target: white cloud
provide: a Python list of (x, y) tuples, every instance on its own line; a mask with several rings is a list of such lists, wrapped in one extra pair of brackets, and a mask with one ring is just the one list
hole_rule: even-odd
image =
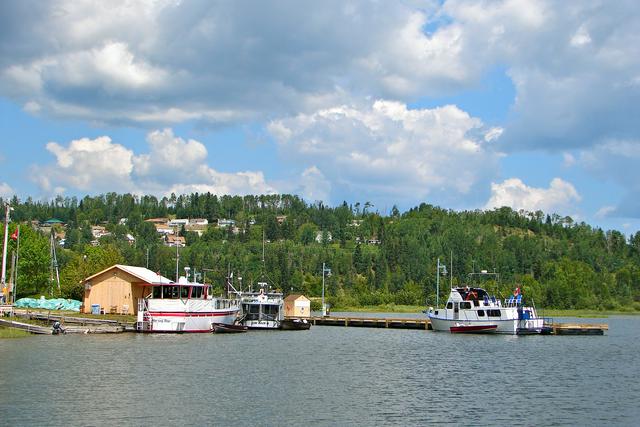
[(490, 209), (498, 207), (507, 206), (517, 210), (524, 210), (530, 212), (534, 212), (538, 210), (548, 213), (561, 213), (566, 214), (568, 210), (575, 208), (573, 204), (580, 201), (581, 197), (572, 184), (559, 178), (554, 178), (551, 182), (549, 188), (539, 188), (527, 186), (519, 178), (511, 178), (499, 183), (491, 183), (491, 190), (492, 192), (491, 197), (485, 206), (485, 209)]
[(43, 190), (48, 191), (71, 187), (78, 190), (99, 192), (117, 188), (127, 191), (132, 191), (133, 187), (130, 177), (133, 167), (133, 152), (119, 144), (114, 144), (109, 137), (103, 136), (92, 140), (87, 138), (72, 141), (65, 147), (54, 142), (49, 142), (46, 147), (56, 158), (56, 163), (42, 168), (36, 167), (38, 171), (36, 176), (40, 176), (40, 185)]
[(595, 217), (599, 219), (606, 218), (610, 215), (615, 212), (616, 208), (613, 206), (603, 206), (596, 212)]
[(467, 204), (478, 198), (496, 171), (499, 155), (485, 141), (486, 130), (482, 122), (453, 105), (432, 109), (409, 109), (405, 104), (393, 101), (379, 100), (372, 104), (359, 106), (340, 106), (271, 122), (267, 129), (277, 141), (281, 152), (293, 163), (312, 166), (313, 175), (319, 174), (332, 183), (335, 197), (347, 193), (378, 200), (383, 199), (399, 201), (422, 199), (428, 196), (452, 202), (462, 196)]
[(11, 186), (8, 184), (3, 182), (1, 183), (0, 184), (0, 195), (3, 199), (7, 199), (12, 197), (15, 193)]
[(640, 10), (633, 1), (601, 2), (560, 2), (549, 0), (457, 1), (350, 3), (335, 1), (316, 3), (275, 3), (149, 1), (96, 3), (61, 0), (36, 4), (15, 2), (2, 5), (7, 21), (6, 27), (0, 47), (0, 94), (12, 97), (23, 105), (39, 106), (38, 113), (108, 122), (164, 126), (189, 120), (226, 123), (277, 117), (316, 111), (371, 96), (408, 102), (428, 96), (457, 94), (481, 82), (487, 71), (497, 66), (505, 67), (517, 90), (512, 120), (502, 125), (506, 134), (499, 140), (511, 151), (523, 146), (562, 150), (593, 145), (603, 138), (637, 136), (640, 56)]
[(321, 201), (328, 202), (330, 198), (331, 183), (327, 180), (320, 170), (315, 166), (311, 166), (302, 172), (300, 182), (302, 187), (300, 191), (301, 195), (308, 201)]
[(233, 173), (221, 173), (207, 166), (207, 150), (203, 144), (195, 140), (185, 140), (174, 135), (170, 128), (151, 132), (147, 137), (150, 152), (137, 155), (131, 150), (105, 136), (91, 140), (87, 138), (71, 141), (67, 147), (54, 142), (47, 143), (47, 150), (56, 156), (56, 163), (43, 166), (37, 165), (32, 166), (32, 175), (35, 182), (46, 195), (60, 194), (70, 190), (97, 193), (111, 191), (166, 195), (175, 192), (176, 194), (195, 191), (219, 194), (263, 194), (276, 192), (260, 171), (241, 171)]

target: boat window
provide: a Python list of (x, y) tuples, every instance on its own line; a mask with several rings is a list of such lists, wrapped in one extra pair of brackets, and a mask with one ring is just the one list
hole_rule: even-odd
[(487, 315), (490, 317), (500, 317), (501, 315), (501, 314), (500, 310), (487, 310)]
[(153, 292), (152, 296), (154, 299), (158, 299), (162, 298), (162, 287), (158, 286), (154, 286), (153, 288)]
[(467, 301), (465, 302), (461, 302), (460, 305), (460, 309), (470, 309), (471, 307), (471, 302)]
[(189, 291), (190, 287), (184, 286), (180, 288), (180, 297), (184, 299), (188, 298), (189, 296)]
[(218, 309), (220, 309), (220, 300), (216, 300), (215, 304), (215, 308)]
[(191, 296), (192, 298), (201, 299), (203, 294), (203, 288), (201, 287), (193, 287), (191, 292)]
[(452, 302), (448, 302), (446, 306), (447, 309), (451, 309), (453, 308), (453, 304)]
[(485, 315), (485, 311), (481, 309), (479, 310), (477, 310), (477, 315), (480, 317), (484, 317)]
[(179, 287), (177, 286), (163, 286), (163, 298), (166, 299), (177, 299), (179, 296)]

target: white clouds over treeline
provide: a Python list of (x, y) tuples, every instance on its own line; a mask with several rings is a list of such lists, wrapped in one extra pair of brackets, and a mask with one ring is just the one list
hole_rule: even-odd
[(232, 173), (220, 173), (207, 165), (207, 148), (201, 143), (194, 140), (186, 141), (174, 135), (170, 128), (151, 132), (147, 137), (149, 152), (137, 154), (106, 136), (99, 137), (92, 140), (85, 138), (69, 142), (66, 146), (53, 142), (47, 143), (47, 148), (55, 157), (55, 162), (47, 165), (34, 165), (32, 169), (34, 179), (44, 193), (51, 195), (63, 193), (70, 188), (93, 192), (121, 191), (150, 194), (180, 194), (194, 192), (209, 192), (220, 195), (227, 194), (260, 194), (273, 193), (274, 189), (266, 182), (261, 171), (247, 171)]
[[(543, 151), (572, 159), (571, 165), (597, 178), (627, 157), (620, 156), (620, 148), (635, 154), (640, 138), (640, 9), (633, 0), (564, 2), (542, 0), (385, 2), (299, 1), (268, 2), (184, 1), (167, 0), (98, 2), (67, 0), (41, 1), (0, 2), (0, 94), (23, 106), (32, 115), (80, 120), (111, 126), (135, 126), (151, 131), (187, 122), (208, 127), (261, 123), (276, 140), (285, 169), (292, 169), (295, 180), (287, 185), (269, 183), (257, 164), (254, 170), (223, 174), (207, 165), (207, 150), (201, 142), (180, 139), (167, 130), (149, 132), (147, 153), (138, 153), (108, 137), (51, 143), (46, 147), (55, 157), (54, 164), (33, 167), (48, 172), (39, 177), (40, 187), (50, 192), (73, 188), (85, 191), (119, 188), (134, 191), (271, 191), (292, 189), (312, 198), (401, 198), (411, 204), (426, 198), (449, 207), (471, 208), (505, 202), (515, 207), (563, 209), (579, 200), (580, 189), (565, 178), (551, 179), (548, 190), (528, 186), (526, 176), (501, 176), (500, 165), (512, 152)], [(504, 69), (516, 92), (504, 123), (487, 123), (456, 105), (419, 107), (421, 101), (459, 95), (477, 86), (496, 68)], [(626, 191), (625, 199), (608, 213), (640, 216), (640, 188), (634, 172), (619, 168), (605, 178)], [(95, 160), (95, 155), (115, 159), (120, 167), (114, 169)], [(182, 153), (190, 167), (182, 172), (174, 153)]]

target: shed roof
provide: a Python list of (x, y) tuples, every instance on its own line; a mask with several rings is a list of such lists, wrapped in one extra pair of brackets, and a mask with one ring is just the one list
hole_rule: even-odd
[(295, 301), (301, 298), (306, 299), (304, 300), (310, 301), (308, 298), (301, 294), (291, 294), (287, 296), (284, 301), (287, 302), (291, 301)]
[(150, 283), (173, 283), (173, 281), (153, 271), (143, 267), (131, 266), (116, 264), (95, 274), (84, 279), (83, 282), (85, 282), (108, 271), (112, 269), (119, 269), (140, 279), (145, 282)]

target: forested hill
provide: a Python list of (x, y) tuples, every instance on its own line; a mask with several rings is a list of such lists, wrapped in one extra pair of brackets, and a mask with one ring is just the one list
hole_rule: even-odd
[[(20, 257), (18, 272), (18, 297), (51, 293), (49, 235), (34, 224), (54, 218), (66, 224), (52, 226), (61, 238), (64, 231), (64, 246), (57, 249), (62, 293), (66, 297), (81, 299), (83, 291), (79, 280), (116, 263), (145, 266), (168, 277), (175, 277), (176, 249), (164, 243), (150, 218), (206, 218), (209, 224), (200, 235), (183, 225), (178, 230), (187, 242), (179, 256), (180, 272), (186, 266), (204, 274), (204, 279), (221, 289), (229, 270), (242, 279), (242, 287), (257, 283), (263, 273), (263, 235), (266, 242), (264, 272), (268, 280), (287, 292), (301, 292), (309, 296), (320, 296), (324, 261), (333, 274), (326, 278), (327, 293), (333, 305), (412, 304), (435, 304), (436, 262), (439, 257), (452, 273), (453, 284), (463, 283), (470, 272), (483, 269), (500, 273), (500, 282), (486, 285), (505, 296), (519, 283), (526, 298), (533, 299), (537, 306), (552, 308), (640, 309), (640, 232), (627, 239), (619, 231), (606, 231), (556, 215), (520, 212), (505, 208), (488, 211), (452, 211), (424, 204), (401, 214), (394, 206), (388, 216), (380, 215), (370, 203), (330, 207), (320, 203), (310, 204), (298, 197), (289, 195), (223, 196), (196, 194), (166, 198), (111, 194), (80, 199), (59, 197), (49, 203), (9, 200), (13, 208), (10, 234), (21, 222)], [(97, 225), (103, 226), (105, 235), (96, 240), (91, 231)], [(442, 275), (442, 283), (448, 284), (451, 277)], [(17, 243), (10, 240), (10, 251)]]

